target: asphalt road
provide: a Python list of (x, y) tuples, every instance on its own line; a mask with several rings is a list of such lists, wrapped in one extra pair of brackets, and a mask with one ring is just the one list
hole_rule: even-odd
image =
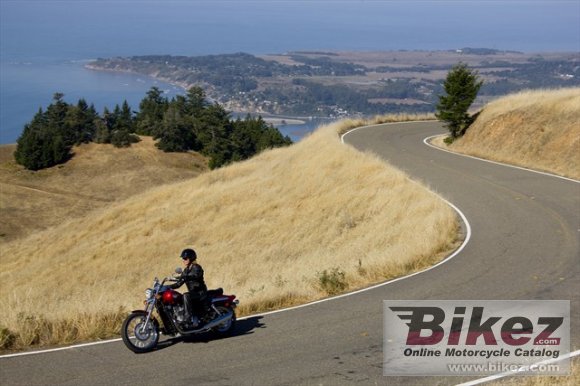
[(580, 184), (569, 181), (450, 154), (425, 146), (422, 141), (425, 137), (443, 132), (439, 124), (431, 122), (376, 126), (352, 132), (344, 138), (346, 142), (362, 150), (371, 150), (426, 184), (461, 209), (471, 223), (472, 237), (462, 252), (446, 263), (421, 274), (368, 291), (302, 308), (239, 321), (236, 336), (220, 340), (167, 341), (157, 352), (137, 356), (117, 342), (44, 354), (0, 359), (0, 384), (5, 385), (97, 385), (249, 385), (434, 384), (450, 384), (472, 379), (461, 377), (437, 378), (403, 377), (382, 377), (382, 301), (400, 299), (518, 299), (571, 299), (572, 349), (580, 348), (579, 320), (580, 300)]

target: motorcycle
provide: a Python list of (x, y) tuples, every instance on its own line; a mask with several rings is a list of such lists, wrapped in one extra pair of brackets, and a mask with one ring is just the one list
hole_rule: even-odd
[[(224, 295), (222, 288), (208, 291), (208, 298), (210, 309), (203, 319), (199, 320), (195, 317), (187, 319), (184, 300), (184, 295), (164, 284), (169, 281), (177, 281), (177, 277), (166, 277), (160, 282), (156, 276), (152, 288), (148, 288), (145, 292), (145, 310), (133, 310), (123, 323), (121, 333), (123, 342), (132, 351), (136, 353), (142, 353), (154, 350), (157, 346), (161, 334), (169, 336), (189, 336), (202, 333), (211, 332), (221, 336), (226, 336), (233, 331), (236, 319), (235, 309), (239, 302), (234, 295)], [(178, 267), (175, 272), (178, 276), (183, 271)], [(162, 323), (154, 316), (154, 310)]]

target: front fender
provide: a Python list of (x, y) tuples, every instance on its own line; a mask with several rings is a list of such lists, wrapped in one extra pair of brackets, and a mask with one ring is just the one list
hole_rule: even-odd
[[(143, 310), (139, 309), (141, 310), (135, 310), (131, 311), (130, 315), (134, 314), (146, 316), (148, 313), (147, 311)], [(156, 327), (158, 330), (160, 327), (159, 323), (157, 320), (152, 314), (151, 316), (151, 320), (152, 322)]]

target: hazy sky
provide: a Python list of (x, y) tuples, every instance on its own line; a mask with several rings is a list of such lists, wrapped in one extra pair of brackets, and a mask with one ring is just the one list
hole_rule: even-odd
[(142, 54), (199, 54), (237, 52), (261, 53), (303, 49), (357, 50), (428, 49), (449, 49), (463, 47), (480, 47), (526, 51), (580, 51), (580, 0), (558, 1), (510, 1), (502, 0), (458, 1), (304, 0), (283, 1), (279, 0), (194, 1), (156, 0), (149, 1), (129, 0), (0, 0), (0, 53), (4, 56), (28, 55), (35, 51), (40, 56), (58, 52), (75, 57)]

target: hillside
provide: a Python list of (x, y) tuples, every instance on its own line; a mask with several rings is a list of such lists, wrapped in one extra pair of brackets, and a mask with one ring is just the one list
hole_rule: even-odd
[(144, 288), (150, 286), (153, 277), (169, 274), (180, 264), (179, 253), (186, 246), (196, 247), (209, 287), (221, 286), (241, 299), (241, 314), (304, 302), (362, 286), (426, 267), (442, 257), (453, 247), (457, 237), (458, 224), (455, 213), (440, 199), (373, 155), (363, 154), (341, 143), (337, 133), (347, 122), (321, 128), (294, 146), (264, 152), (257, 157), (180, 182), (160, 186), (23, 239), (6, 244), (3, 248), (0, 277), (1, 305), (5, 312), (0, 315), (0, 347), (25, 347), (31, 344), (50, 344), (115, 335), (126, 310), (141, 306)]
[(89, 211), (107, 206), (153, 187), (194, 177), (207, 169), (207, 161), (197, 153), (164, 153), (155, 147), (153, 139), (149, 137), (142, 137), (142, 141), (129, 148), (120, 149), (109, 145), (91, 143), (74, 148), (74, 157), (65, 164), (35, 172), (27, 170), (15, 163), (12, 154), (17, 146), (13, 145), (0, 146), (0, 211), (2, 215), (0, 226), (0, 243), (27, 236), (35, 231), (48, 228), (61, 223), (67, 219), (86, 215)]
[(530, 168), (547, 171), (580, 180), (580, 88), (568, 88), (557, 90), (526, 91), (498, 99), (486, 105), (477, 119), (463, 137), (453, 143), (449, 149), (479, 157), (499, 161)]

